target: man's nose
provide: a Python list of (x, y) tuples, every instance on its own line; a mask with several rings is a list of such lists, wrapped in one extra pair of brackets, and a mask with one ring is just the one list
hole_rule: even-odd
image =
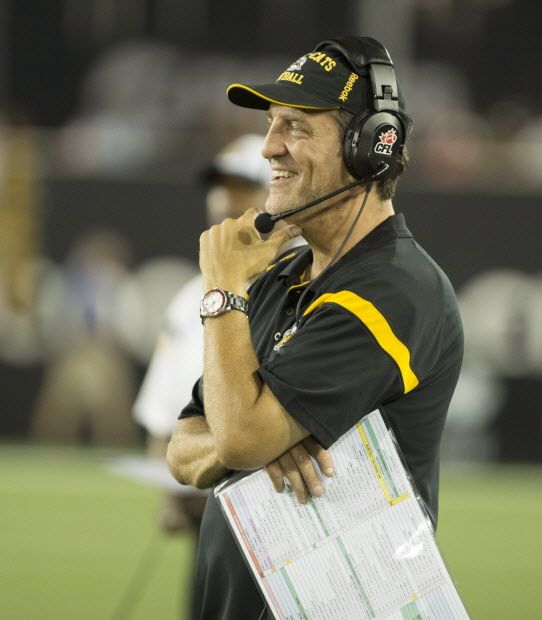
[(264, 158), (270, 160), (276, 157), (281, 157), (287, 154), (287, 148), (281, 132), (277, 128), (273, 122), (269, 128), (262, 147), (261, 153)]

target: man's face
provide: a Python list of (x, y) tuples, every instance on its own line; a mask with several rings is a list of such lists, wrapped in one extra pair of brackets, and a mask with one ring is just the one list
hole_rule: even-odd
[(339, 126), (331, 112), (305, 112), (298, 109), (272, 104), (268, 113), (268, 133), (261, 153), (269, 161), (273, 172), (266, 207), (267, 212), (275, 214), (294, 208), (333, 191), (348, 183), (352, 180), (343, 163), (342, 150), (342, 138)]

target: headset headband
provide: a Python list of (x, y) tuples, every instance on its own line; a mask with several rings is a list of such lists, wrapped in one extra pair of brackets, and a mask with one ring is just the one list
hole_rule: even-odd
[(340, 53), (351, 66), (356, 73), (364, 73), (367, 69), (370, 76), (373, 93), (373, 103), (375, 111), (388, 111), (399, 112), (398, 95), (398, 89), (392, 60), (386, 48), (373, 38), (367, 37), (343, 37), (339, 39), (330, 39), (322, 41), (315, 47), (314, 51), (319, 51), (323, 49), (333, 49)]

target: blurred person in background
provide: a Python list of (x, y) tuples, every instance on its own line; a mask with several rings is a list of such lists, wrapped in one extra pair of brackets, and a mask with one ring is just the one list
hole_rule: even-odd
[(58, 342), (58, 350), (48, 368), (35, 405), (32, 429), (35, 439), (72, 443), (76, 442), (118, 444), (135, 443), (138, 437), (137, 428), (130, 415), (136, 388), (134, 368), (128, 357), (116, 343), (113, 331), (113, 317), (117, 288), (127, 272), (127, 267), (131, 259), (131, 251), (125, 239), (111, 230), (90, 232), (77, 241), (72, 248), (63, 271), (65, 298), (56, 318), (54, 331)]
[[(147, 430), (148, 455), (152, 457), (164, 459), (168, 443), (180, 412), (190, 397), (192, 387), (203, 370), (203, 330), (199, 313), (199, 305), (203, 290), (202, 275), (198, 274), (181, 288), (171, 302), (166, 312), (163, 328), (159, 336), (153, 356), (133, 408), (134, 419)], [(267, 195), (267, 185), (270, 179), (270, 169), (261, 155), (264, 137), (254, 134), (245, 134), (229, 144), (215, 156), (211, 166), (202, 172), (202, 180), (207, 188), (206, 209), (209, 225), (218, 224), (228, 217), (237, 218), (250, 208), (263, 208)], [(165, 506), (160, 518), (162, 527), (171, 532), (191, 529), (198, 533), (206, 495), (194, 488), (192, 494), (184, 495), (167, 493)]]

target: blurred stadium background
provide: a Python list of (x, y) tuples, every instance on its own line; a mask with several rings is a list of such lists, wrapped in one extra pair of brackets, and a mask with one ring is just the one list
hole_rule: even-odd
[(542, 290), (540, 237), (542, 228), (542, 84), (539, 69), (542, 4), (533, 0), (334, 0), (240, 0), (226, 3), (209, 0), (0, 0), (0, 455), (1, 523), (0, 616), (7, 619), (186, 618), (193, 542), (188, 535), (168, 536), (157, 531), (159, 491), (116, 476), (106, 466), (114, 456), (143, 453), (143, 431), (132, 422), (131, 406), (149, 359), (166, 303), (196, 269), (198, 235), (204, 227), (203, 191), (197, 175), (218, 149), (242, 132), (263, 132), (262, 115), (228, 105), (223, 90), (230, 81), (267, 79), (319, 40), (343, 33), (372, 35), (386, 43), (395, 61), (415, 127), (411, 148), (412, 163), (395, 203), (421, 242), (446, 270), (458, 292), (465, 324), (467, 351), (444, 442), (439, 544), (473, 619), (542, 619), (539, 591), (542, 550)]

